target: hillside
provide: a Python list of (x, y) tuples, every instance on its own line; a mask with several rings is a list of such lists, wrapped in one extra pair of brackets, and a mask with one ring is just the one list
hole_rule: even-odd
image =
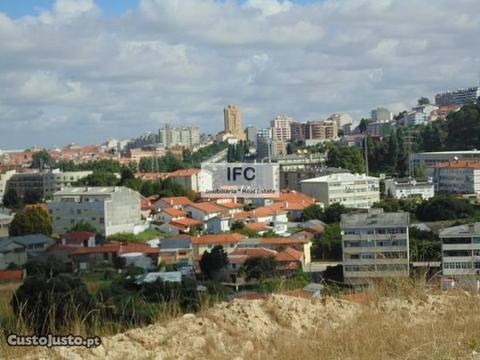
[[(330, 297), (315, 300), (285, 295), (274, 295), (264, 300), (236, 300), (231, 303), (222, 303), (199, 314), (187, 314), (178, 319), (104, 338), (102, 346), (92, 350), (59, 348), (55, 350), (57, 357), (64, 359), (276, 359), (448, 359), (458, 358), (480, 359), (476, 352), (480, 350), (480, 297), (465, 292), (427, 293), (422, 290), (415, 290), (407, 294), (397, 293), (388, 298), (374, 293), (361, 303), (343, 300)], [(43, 350), (27, 357), (29, 359), (52, 359), (52, 351)]]

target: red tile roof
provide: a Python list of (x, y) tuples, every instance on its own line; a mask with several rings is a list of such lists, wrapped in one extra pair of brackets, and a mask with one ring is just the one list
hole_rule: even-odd
[(75, 232), (71, 232), (65, 233), (64, 237), (67, 244), (80, 244), (88, 240), (92, 237), (95, 237), (95, 233), (86, 231), (77, 231)]
[(202, 225), (204, 223), (200, 221), (195, 219), (189, 218), (183, 218), (181, 219), (170, 221), (170, 224), (175, 225), (186, 226), (186, 227)]
[(192, 204), (192, 202), (188, 197), (182, 196), (178, 196), (180, 197), (164, 197), (159, 199), (158, 201), (161, 201), (168, 204), (172, 206), (184, 206), (190, 204)]
[(140, 197), (140, 201), (141, 209), (143, 210), (147, 210), (151, 208), (151, 204), (149, 200), (147, 199), (142, 196)]
[(186, 215), (186, 213), (176, 208), (166, 208), (161, 211), (164, 212), (169, 215), (173, 217), (185, 217)]
[(220, 212), (224, 212), (224, 208), (223, 208), (218, 205), (214, 203), (204, 202), (200, 203), (192, 203), (187, 206), (192, 207), (206, 213)]
[(245, 255), (249, 257), (271, 256), (275, 256), (278, 254), (277, 251), (271, 249), (261, 248), (236, 248), (236, 249), (232, 251), (229, 255)]
[(124, 244), (117, 242), (110, 242), (98, 246), (92, 247), (87, 247), (77, 248), (71, 252), (75, 255), (85, 254), (104, 253), (116, 253), (121, 254), (138, 252), (143, 253), (150, 254), (154, 254), (159, 253), (159, 248), (155, 248), (144, 244), (138, 244), (128, 243)]
[(290, 247), (287, 247), (276, 256), (277, 260), (282, 262), (293, 261), (301, 261), (303, 258), (303, 254), (302, 252)]
[(280, 214), (285, 213), (284, 211), (277, 206), (273, 205), (261, 207), (258, 208), (250, 211), (250, 216), (261, 217), (272, 216), (276, 214)]
[(207, 244), (223, 244), (236, 243), (241, 241), (247, 238), (246, 236), (238, 233), (233, 233), (229, 234), (219, 234), (205, 235), (192, 238), (192, 244), (198, 244), (196, 245)]
[(21, 270), (3, 270), (5, 271), (0, 271), (0, 282), (5, 281), (18, 281), (22, 280), (23, 275), (23, 271)]
[(250, 213), (246, 211), (243, 211), (233, 214), (233, 219), (238, 220), (246, 219), (249, 218), (250, 214)]
[(251, 230), (256, 231), (261, 231), (268, 230), (269, 228), (265, 223), (261, 223), (257, 222), (258, 223), (249, 223), (245, 224), (245, 227)]
[(230, 209), (234, 209), (243, 208), (243, 204), (238, 203), (234, 202), (227, 202), (225, 203), (217, 203), (217, 205)]
[(261, 243), (264, 244), (279, 245), (300, 244), (305, 244), (306, 242), (305, 240), (301, 238), (289, 237), (263, 237), (265, 238), (261, 238)]
[(167, 173), (167, 177), (181, 177), (192, 176), (200, 173), (201, 170), (199, 169), (192, 168), (190, 169), (182, 169)]

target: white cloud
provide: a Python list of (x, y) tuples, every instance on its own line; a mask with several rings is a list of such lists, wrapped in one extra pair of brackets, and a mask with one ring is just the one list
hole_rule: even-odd
[(376, 106), (386, 105), (397, 111), (412, 105), (419, 96), (431, 96), (438, 91), (477, 84), (480, 70), (480, 49), (476, 44), (480, 35), (480, 15), (478, 0), (457, 0), (453, 6), (451, 0), (326, 0), (299, 5), (292, 0), (250, 0), (241, 4), (235, 0), (141, 0), (139, 8), (117, 17), (105, 17), (93, 0), (58, 0), (54, 6), (38, 15), (14, 19), (0, 13), (0, 147), (16, 148), (33, 144), (90, 143), (113, 137), (135, 136), (144, 131), (154, 131), (162, 123), (198, 125), (208, 132), (219, 131), (223, 125), (223, 106), (232, 102), (242, 107), (244, 122), (266, 127), (269, 119), (279, 113), (289, 114), (300, 120), (318, 119), (335, 112), (349, 112), (358, 120)]

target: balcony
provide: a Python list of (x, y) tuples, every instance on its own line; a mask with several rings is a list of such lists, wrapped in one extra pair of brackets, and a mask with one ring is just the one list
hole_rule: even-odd
[(480, 250), (480, 244), (476, 244), (468, 243), (466, 244), (442, 244), (442, 249), (445, 250)]

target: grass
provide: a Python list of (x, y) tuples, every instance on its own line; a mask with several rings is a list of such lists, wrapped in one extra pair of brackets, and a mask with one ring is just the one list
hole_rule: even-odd
[(166, 236), (166, 234), (160, 231), (153, 229), (148, 229), (139, 234), (127, 233), (121, 233), (112, 235), (108, 237), (109, 241), (132, 242), (137, 243), (145, 243), (146, 241), (158, 238), (162, 238)]

